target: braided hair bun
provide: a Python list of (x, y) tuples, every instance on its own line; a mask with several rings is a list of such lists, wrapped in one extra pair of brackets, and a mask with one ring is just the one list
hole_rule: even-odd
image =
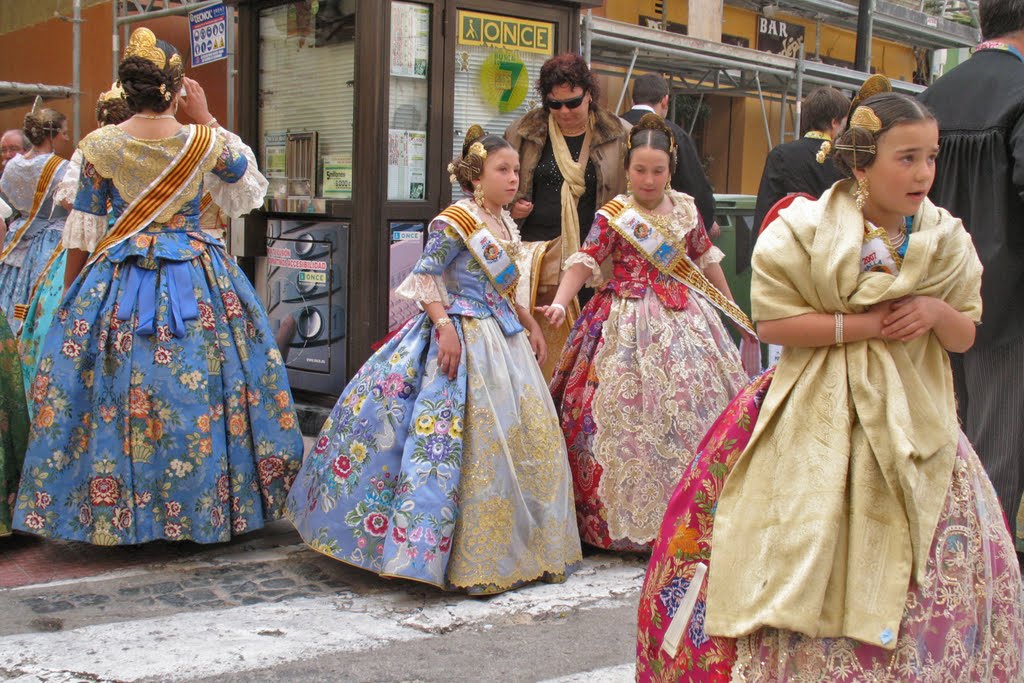
[(460, 156), (454, 159), (448, 166), (451, 181), (458, 184), (465, 192), (472, 193), (474, 189), (473, 182), (482, 175), (486, 158), (492, 152), (505, 148), (511, 148), (510, 143), (500, 136), (486, 133), (479, 125), (473, 124), (467, 132)]
[(23, 132), (33, 146), (38, 146), (58, 136), (63, 128), (66, 118), (64, 114), (49, 108), (35, 109), (24, 117), (23, 124)]
[(651, 148), (665, 152), (670, 158), (669, 171), (674, 174), (677, 163), (677, 153), (675, 136), (662, 117), (656, 113), (650, 112), (643, 116), (637, 124), (630, 131), (627, 141), (627, 151), (624, 161), (625, 168), (629, 167), (633, 150), (639, 148)]
[(181, 90), (184, 72), (181, 58), (177, 48), (165, 41), (157, 40), (149, 29), (141, 28), (134, 31), (118, 70), (119, 82), (125, 93), (125, 99), (132, 112), (147, 110), (163, 113), (170, 107), (175, 94)]
[(95, 114), (97, 122), (102, 126), (119, 124), (131, 117), (132, 112), (124, 96), (123, 90), (115, 85), (111, 90), (101, 94), (96, 104)]

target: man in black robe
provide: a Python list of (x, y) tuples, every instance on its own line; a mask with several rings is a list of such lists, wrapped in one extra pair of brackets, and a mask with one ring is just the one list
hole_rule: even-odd
[[(674, 122), (666, 119), (667, 126), (672, 131), (677, 143), (677, 166), (670, 182), (672, 189), (692, 196), (704, 223), (706, 230), (712, 231), (715, 219), (715, 202), (712, 189), (706, 176), (695, 146), (689, 134)], [(639, 122), (644, 114), (654, 111), (664, 119), (668, 111), (669, 91), (668, 85), (662, 77), (654, 74), (645, 74), (634, 79), (632, 97), (634, 107), (621, 116), (633, 125)]]
[(938, 80), (919, 97), (937, 115), (940, 131), (940, 149), (930, 199), (964, 221), (984, 267), (982, 286), (983, 312), (974, 347), (965, 354), (951, 354), (958, 409), (962, 425), (994, 485), (1021, 551), (1023, 530), (1017, 522), (1018, 507), (1024, 485), (1024, 236), (1024, 21), (1024, 0), (981, 0), (980, 21), (984, 41), (969, 59)]

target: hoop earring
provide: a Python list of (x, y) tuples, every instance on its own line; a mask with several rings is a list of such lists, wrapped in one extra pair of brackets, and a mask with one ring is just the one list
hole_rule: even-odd
[(869, 195), (869, 191), (867, 178), (863, 177), (857, 181), (857, 188), (855, 192), (855, 200), (857, 208), (862, 211), (865, 203)]
[(484, 206), (485, 198), (484, 192), (481, 183), (475, 186), (473, 194), (475, 203), (482, 207)]

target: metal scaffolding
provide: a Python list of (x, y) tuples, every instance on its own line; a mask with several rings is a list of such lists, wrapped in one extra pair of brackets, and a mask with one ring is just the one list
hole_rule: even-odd
[[(767, 106), (770, 101), (792, 106), (793, 132), (800, 129), (800, 103), (806, 84), (827, 85), (849, 91), (857, 90), (868, 75), (861, 72), (805, 59), (802, 52), (798, 59), (593, 16), (588, 13), (582, 20), (582, 51), (595, 72), (615, 77), (625, 77), (619, 101), (620, 108), (633, 71), (651, 72), (670, 75), (674, 92), (703, 97), (708, 94), (756, 98), (760, 101), (769, 148), (774, 146), (769, 124)], [(923, 91), (923, 86), (901, 81), (892, 81), (895, 91), (913, 94)], [(787, 115), (780, 115), (779, 142), (784, 141), (787, 133)]]

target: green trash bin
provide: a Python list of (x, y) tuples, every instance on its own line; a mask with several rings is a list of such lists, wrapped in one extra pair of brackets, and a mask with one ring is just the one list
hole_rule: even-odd
[[(756, 196), (735, 194), (716, 194), (716, 220), (721, 230), (721, 235), (713, 242), (725, 253), (725, 258), (720, 264), (723, 270), (731, 292), (738, 306), (749, 316), (751, 312), (750, 288), (751, 282), (750, 255), (756, 233), (752, 224), (756, 201)], [(731, 325), (727, 327), (738, 344), (739, 336)]]

